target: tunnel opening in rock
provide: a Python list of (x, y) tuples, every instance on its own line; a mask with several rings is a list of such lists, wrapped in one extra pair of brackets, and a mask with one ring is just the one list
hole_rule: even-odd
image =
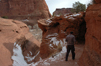
[(78, 31), (79, 29), (78, 37), (76, 38), (79, 43), (85, 43), (85, 35), (86, 31), (87, 27), (86, 29), (86, 23), (84, 19), (83, 21), (80, 25)]
[(59, 24), (59, 22), (56, 22), (53, 26), (54, 28), (58, 26)]

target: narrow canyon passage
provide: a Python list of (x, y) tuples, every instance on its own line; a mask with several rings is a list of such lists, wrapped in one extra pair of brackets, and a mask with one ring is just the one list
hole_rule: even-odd
[[(66, 49), (66, 44), (64, 44), (64, 47), (63, 47), (61, 52), (57, 53), (53, 58), (53, 56), (39, 61), (34, 64), (31, 65), (34, 66), (32, 65), (41, 66), (63, 66), (61, 65), (66, 66), (78, 66), (78, 64), (79, 58), (80, 58), (83, 51), (84, 46), (85, 44), (83, 43), (85, 43), (84, 39), (86, 38), (84, 38), (86, 31), (86, 25), (84, 21), (83, 24), (80, 25), (79, 33), (80, 37), (77, 37), (80, 39), (77, 39), (81, 42), (76, 44), (75, 43), (75, 47), (76, 59), (74, 60), (72, 60), (72, 56), (71, 51), (68, 58), (68, 61), (65, 61)], [(41, 35), (42, 31), (42, 29), (41, 31), (37, 24), (34, 26), (34, 29), (30, 29), (30, 31), (34, 36), (37, 40), (42, 40), (42, 33)]]
[[(65, 66), (69, 65), (67, 66), (78, 66), (78, 64), (79, 58), (80, 58), (83, 51), (84, 45), (84, 43), (82, 44), (79, 43), (75, 44), (75, 48), (76, 58), (75, 60), (72, 60), (72, 55), (70, 51), (68, 62), (67, 60), (67, 62), (65, 61), (66, 49), (66, 43), (63, 43), (62, 51), (61, 51), (50, 57), (45, 59), (41, 59), (37, 62), (35, 63), (27, 64), (25, 61), (21, 62), (26, 64), (24, 65), (33, 66), (63, 66), (61, 65)], [(42, 41), (41, 35), (42, 37), (42, 32), (38, 26), (37, 23), (34, 27), (35, 29), (30, 29), (30, 33), (31, 31), (32, 33), (37, 40), (41, 39)], [(18, 65), (20, 65), (19, 63)], [(38, 29), (36, 29), (36, 28), (37, 28)], [(39, 36), (40, 36), (40, 37), (39, 38)], [(19, 57), (18, 56), (18, 58), (19, 58)]]
[[(88, 0), (84, 5), (84, 2), (82, 2), (79, 6), (75, 5), (76, 6), (81, 8), (75, 9), (74, 5), (74, 4), (77, 3), (76, 0), (74, 1), (66, 1), (67, 0), (62, 1), (42, 0), (0, 0), (0, 66), (101, 66), (101, 20), (101, 0)], [(71, 33), (69, 32), (72, 32), (76, 39), (75, 50), (76, 55), (75, 60), (72, 60), (72, 56), (71, 51), (68, 58), (68, 61), (65, 61), (66, 51), (66, 46), (67, 44), (65, 40), (67, 35)], [(49, 4), (50, 2), (51, 4), (52, 10), (55, 10), (53, 9), (54, 7), (56, 8), (55, 9), (57, 10), (53, 12), (53, 16), (50, 8)], [(57, 4), (61, 6), (66, 5), (66, 8), (59, 8), (54, 6), (56, 6), (57, 6)], [(72, 7), (68, 7), (68, 2), (69, 4), (71, 3), (69, 2), (74, 2), (76, 3), (72, 3), (71, 5), (73, 5)], [(81, 4), (85, 6), (83, 11), (80, 9), (84, 7), (80, 7), (82, 5)], [(87, 1), (85, 0), (78, 0), (78, 3), (79, 3), (82, 1)], [(61, 5), (62, 3), (63, 2), (64, 2), (63, 5)], [(81, 10), (77, 12), (78, 9)], [(55, 5), (53, 4), (54, 2), (55, 4)], [(48, 4), (47, 1), (49, 2)]]
[[(38, 62), (34, 63), (27, 64), (25, 60), (24, 61), (24, 56), (23, 56), (21, 48), (18, 44), (14, 44), (15, 46), (14, 50), (13, 48), (14, 54), (15, 54), (17, 55), (13, 55), (12, 58), (14, 61), (13, 62), (13, 66), (19, 65), (20, 66), (80, 66), (78, 64), (79, 58), (80, 58), (83, 51), (84, 45), (85, 44), (75, 44), (75, 51), (76, 55), (75, 60), (72, 60), (72, 55), (70, 52), (68, 59), (68, 61), (65, 61), (66, 49), (66, 44), (64, 44), (63, 48), (62, 46), (62, 51), (58, 53), (55, 54), (55, 55), (45, 59), (41, 59), (40, 57), (40, 60)], [(29, 60), (33, 59), (35, 56), (33, 58), (29, 57)], [(22, 61), (19, 61), (20, 60)]]
[[(65, 51), (61, 51), (55, 54), (55, 56), (53, 54), (52, 57), (49, 58), (46, 58), (35, 63), (36, 64), (38, 65), (36, 66), (55, 66), (57, 63), (57, 66), (62, 65), (66, 66), (67, 65), (74, 66), (72, 65), (78, 66), (77, 61), (78, 63), (79, 58), (80, 58), (83, 51), (85, 41), (86, 25), (84, 18), (83, 13), (78, 13), (80, 14), (76, 14), (70, 15), (72, 18), (71, 21), (67, 22), (69, 21), (65, 20), (67, 18), (61, 17), (56, 17), (52, 20), (54, 21), (52, 23), (51, 19), (46, 20), (45, 24), (46, 23), (47, 25), (47, 23), (51, 25), (49, 27), (45, 27), (44, 21), (41, 21), (42, 22), (42, 25), (39, 25), (39, 28), (37, 24), (36, 24), (37, 26), (37, 30), (35, 26), (35, 29), (32, 29), (30, 30), (35, 37), (40, 36), (41, 36), (40, 38), (36, 38), (37, 40), (41, 39), (42, 41), (42, 36), (40, 28), (43, 30), (43, 41), (45, 37), (45, 40), (47, 40), (46, 43), (44, 40), (45, 43), (50, 44), (49, 46), (53, 44), (49, 43), (47, 43), (53, 41), (52, 43), (54, 43), (53, 38), (56, 37), (57, 37), (56, 39), (60, 39), (61, 41), (60, 37), (64, 37), (64, 40), (66, 35), (65, 34), (72, 30), (73, 30), (75, 35), (76, 35), (76, 39), (78, 43), (75, 45), (76, 53), (76, 59), (73, 61), (71, 58), (72, 56), (70, 52), (69, 61), (66, 62), (65, 60), (66, 50), (66, 43), (63, 48), (62, 46), (62, 50), (63, 50)], [(47, 50), (44, 51), (49, 50), (50, 47), (46, 49)], [(75, 16), (77, 17), (77, 18), (72, 17)], [(71, 24), (73, 23), (71, 22), (77, 22), (75, 23)], [(56, 42), (60, 40), (58, 40), (57, 41), (54, 42), (56, 43), (58, 43)], [(74, 21), (72, 21), (73, 19), (74, 18)], [(51, 39), (52, 40), (49, 40), (47, 39)], [(64, 25), (68, 24), (67, 25), (67, 26)], [(62, 26), (63, 28), (63, 29), (61, 28)], [(57, 33), (54, 32), (58, 31), (57, 32)], [(79, 20), (78, 18), (79, 15)], [(82, 16), (80, 15), (82, 14)], [(39, 23), (41, 24), (40, 22)], [(44, 31), (45, 30), (47, 31)], [(49, 38), (46, 38), (47, 37)], [(44, 47), (45, 49), (45, 46)], [(54, 59), (53, 57), (54, 56)]]
[[(72, 56), (71, 51), (68, 58), (68, 61), (65, 61), (65, 57), (66, 53), (64, 50), (64, 52), (62, 51), (55, 56), (53, 57), (55, 58), (50, 57), (52, 58), (49, 58), (39, 61), (38, 65), (35, 66), (80, 66), (78, 64), (79, 58), (80, 58), (83, 51), (84, 45), (85, 44), (76, 44), (75, 46), (75, 50), (76, 56), (75, 60), (72, 60)], [(66, 48), (63, 49), (66, 50)], [(32, 66), (33, 66), (33, 65), (32, 64)]]

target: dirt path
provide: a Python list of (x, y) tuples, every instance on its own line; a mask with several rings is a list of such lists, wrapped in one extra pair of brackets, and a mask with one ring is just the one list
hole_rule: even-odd
[(75, 51), (76, 55), (75, 60), (72, 60), (72, 56), (71, 51), (68, 58), (68, 61), (65, 61), (65, 56), (66, 52), (61, 53), (56, 55), (56, 56), (53, 57), (55, 58), (50, 57), (52, 58), (48, 58), (43, 60), (39, 62), (36, 66), (79, 66), (77, 63), (83, 51), (84, 45), (85, 44), (80, 44), (82, 45), (79, 44), (77, 45), (75, 45)]

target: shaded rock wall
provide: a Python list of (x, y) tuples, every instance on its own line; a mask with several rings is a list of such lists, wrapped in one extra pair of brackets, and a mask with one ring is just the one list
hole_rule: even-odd
[(1, 0), (0, 3), (0, 16), (7, 16), (8, 18), (17, 19), (33, 19), (34, 21), (32, 22), (37, 22), (38, 19), (42, 19), (46, 18), (46, 19), (50, 17), (51, 17), (51, 15), (48, 9), (48, 7), (45, 1), (46, 0)]
[[(33, 47), (34, 46), (36, 45), (38, 48), (40, 45), (40, 44), (33, 36), (29, 31), (29, 29), (26, 24), (22, 23), (22, 22), (11, 19), (4, 19), (0, 18), (0, 66), (11, 66), (13, 61), (11, 59), (12, 54), (13, 56), (13, 51), (14, 41), (15, 43), (17, 38), (18, 39), (22, 37), (24, 37), (31, 42), (33, 43), (31, 43), (32, 47), (29, 46), (31, 50)], [(25, 49), (25, 51), (29, 51), (27, 50)]]
[(86, 42), (85, 40), (85, 46), (84, 51), (80, 59), (79, 64), (81, 66), (101, 66), (101, 28), (100, 30), (101, 26), (101, 6), (100, 8), (101, 4), (100, 0), (96, 0), (94, 1), (98, 3), (99, 4), (94, 4), (88, 7), (86, 11), (86, 16), (85, 17), (87, 30), (85, 38)]
[(53, 12), (53, 16), (58, 15), (64, 15), (68, 13), (73, 13), (71, 12), (72, 8), (63, 8), (61, 9), (57, 9)]
[[(30, 39), (25, 38), (27, 37), (21, 37), (21, 38), (16, 40), (16, 44), (21, 45), (22, 53), (24, 57), (25, 60), (28, 64), (34, 62), (39, 61), (40, 57), (39, 59), (39, 54), (40, 50), (39, 52), (39, 46), (36, 44), (40, 44), (36, 39), (35, 40), (33, 36), (31, 37), (30, 38)], [(32, 40), (31, 41), (31, 39), (32, 39)], [(13, 53), (13, 55), (14, 55), (14, 54)], [(34, 57), (36, 58), (33, 58)], [(14, 59), (14, 61), (15, 61), (15, 60)]]
[(96, 4), (97, 2), (97, 4), (100, 3), (101, 3), (101, 0), (94, 0)]
[[(50, 19), (46, 20), (42, 19), (44, 20), (39, 20), (38, 23), (39, 27), (42, 29), (43, 33), (42, 38), (42, 42), (40, 48), (40, 54), (42, 58), (44, 58), (48, 57), (57, 52), (61, 51), (61, 47), (64, 43), (65, 45), (65, 39), (67, 34), (68, 34), (72, 31), (74, 32), (74, 36), (75, 35), (77, 40), (81, 40), (82, 37), (83, 39), (86, 31), (86, 28), (84, 18), (85, 13), (81, 12), (81, 13), (69, 15), (61, 16), (56, 16)], [(83, 35), (78, 34), (81, 32)], [(84, 24), (84, 27), (81, 28), (81, 26), (83, 26)]]

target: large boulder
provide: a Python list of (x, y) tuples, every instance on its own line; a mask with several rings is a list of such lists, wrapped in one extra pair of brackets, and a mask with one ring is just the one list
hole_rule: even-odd
[[(43, 19), (44, 20), (39, 20), (38, 23), (39, 27), (41, 28), (43, 32), (42, 37), (42, 42), (40, 48), (40, 54), (42, 58), (45, 58), (50, 56), (59, 51), (61, 51), (61, 47), (63, 43), (64, 42), (65, 42), (66, 35), (70, 33), (72, 31), (73, 31), (75, 36), (77, 37), (75, 38), (79, 41), (80, 40), (84, 40), (84, 37), (86, 30), (86, 25), (84, 20), (84, 16), (85, 14), (86, 13), (82, 12), (81, 13), (69, 15), (70, 14), (63, 16), (55, 16), (52, 18), (47, 20)], [(82, 37), (83, 39), (81, 39)]]
[[(101, 6), (100, 8), (101, 4), (94, 4), (92, 5), (87, 8), (85, 17), (87, 30), (85, 38), (86, 42), (85, 40), (85, 46), (84, 51), (80, 59), (79, 64), (81, 66), (101, 66), (101, 28), (100, 30), (101, 26)], [(99, 1), (100, 3), (100, 0), (95, 0), (96, 2)]]
[[(33, 36), (29, 31), (29, 29), (26, 24), (22, 23), (22, 22), (11, 19), (4, 19), (0, 18), (0, 66), (11, 66), (12, 64), (11, 56), (13, 55), (13, 50), (14, 42), (15, 44), (16, 40), (22, 38), (20, 37), (25, 37), (25, 39), (26, 39), (31, 42), (33, 43), (31, 43), (32, 47), (29, 48), (31, 49), (36, 45), (38, 47), (40, 46), (40, 44)], [(40, 49), (38, 48), (38, 49), (34, 49), (36, 50)], [(29, 51), (27, 50), (26, 50), (24, 51)], [(28, 45), (27, 47), (29, 47)]]

